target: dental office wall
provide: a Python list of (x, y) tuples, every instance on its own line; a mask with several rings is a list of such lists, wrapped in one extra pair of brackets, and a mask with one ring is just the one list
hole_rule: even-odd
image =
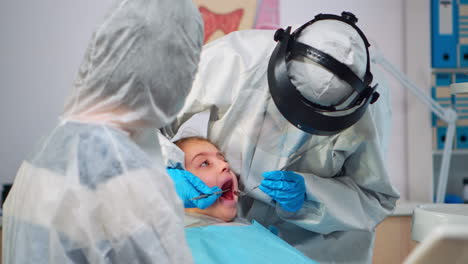
[[(90, 0), (72, 1), (45, 0), (39, 1), (11, 0), (2, 0), (0, 4), (0, 120), (1, 127), (0, 136), (0, 184), (12, 182), (21, 163), (38, 143), (55, 126), (62, 111), (65, 99), (69, 93), (88, 41), (94, 29), (108, 8), (115, 1), (109, 0), (94, 1)], [(358, 26), (365, 32), (369, 39), (374, 41), (385, 56), (400, 69), (404, 70), (405, 47), (404, 18), (405, 11), (403, 0), (390, 1), (386, 0), (352, 0), (346, 1), (330, 0), (326, 1), (300, 0), (280, 0), (280, 26), (284, 26), (301, 24), (309, 20), (317, 13), (332, 13), (339, 14), (343, 11), (351, 11), (359, 18)], [(392, 115), (392, 125), (387, 164), (392, 181), (402, 194), (403, 199), (407, 197), (407, 174), (408, 168), (406, 143), (406, 91), (388, 75), (387, 80), (391, 91)]]

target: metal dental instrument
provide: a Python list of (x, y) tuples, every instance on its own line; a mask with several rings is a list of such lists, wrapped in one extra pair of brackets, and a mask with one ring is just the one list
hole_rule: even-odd
[[(287, 163), (281, 168), (279, 170), (283, 171), (298, 160), (298, 159), (302, 157), (302, 155), (297, 155), (299, 156), (294, 157), (291, 161)], [(248, 192), (238, 190), (233, 192), (235, 193), (235, 194), (239, 196), (244, 196), (256, 189), (260, 186), (260, 184), (247, 191)]]
[(246, 192), (238, 190), (233, 192), (235, 193), (235, 194), (239, 196), (244, 196), (256, 189), (261, 185), (258, 185), (254, 187), (250, 190)]
[(225, 190), (224, 190), (212, 193), (213, 194), (203, 194), (190, 199), (188, 200), (197, 200), (205, 198), (215, 194), (220, 194), (228, 191), (231, 189), (227, 189)]

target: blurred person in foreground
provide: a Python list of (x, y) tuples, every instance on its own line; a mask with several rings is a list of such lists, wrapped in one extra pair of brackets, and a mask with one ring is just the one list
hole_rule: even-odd
[(190, 89), (196, 72), (203, 38), (203, 26), (199, 12), (190, 0), (123, 0), (115, 3), (103, 22), (96, 30), (91, 39), (72, 92), (59, 123), (34, 153), (22, 163), (4, 207), (3, 226), (3, 263), (192, 263), (192, 258), (184, 238), (182, 205), (165, 170), (158, 141), (154, 141), (154, 131), (171, 122), (181, 108)]

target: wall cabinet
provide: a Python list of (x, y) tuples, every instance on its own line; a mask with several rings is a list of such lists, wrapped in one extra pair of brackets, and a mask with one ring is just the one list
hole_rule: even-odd
[(372, 264), (398, 264), (403, 263), (404, 260), (411, 252), (418, 243), (412, 240), (411, 239), (411, 229), (412, 216), (390, 216), (377, 226), (376, 231), (376, 237)]

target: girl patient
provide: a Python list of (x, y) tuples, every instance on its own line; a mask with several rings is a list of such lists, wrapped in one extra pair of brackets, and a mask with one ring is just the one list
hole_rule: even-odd
[[(200, 137), (187, 137), (174, 142), (185, 154), (184, 164), (186, 169), (202, 180), (207, 186), (211, 187), (218, 186), (223, 192), (221, 196), (209, 207), (205, 209), (193, 208), (185, 208), (186, 213), (191, 216), (204, 215), (226, 222), (232, 221), (236, 217), (237, 211), (237, 202), (238, 198), (235, 194), (238, 189), (238, 181), (236, 176), (231, 170), (229, 164), (226, 160), (223, 155), (217, 147), (207, 139)], [(202, 218), (207, 221), (210, 218)], [(215, 221), (215, 219), (210, 220)]]
[(219, 187), (223, 193), (212, 205), (204, 209), (196, 208), (185, 208), (186, 216), (186, 237), (196, 263), (204, 264), (215, 263), (282, 263), (317, 263), (312, 260), (255, 221), (251, 223), (238, 218), (233, 221), (237, 214), (238, 188), (238, 180), (236, 176), (231, 170), (229, 164), (219, 149), (207, 139), (199, 137), (187, 137), (174, 142), (185, 154), (184, 164), (185, 168), (199, 178), (209, 187)]

